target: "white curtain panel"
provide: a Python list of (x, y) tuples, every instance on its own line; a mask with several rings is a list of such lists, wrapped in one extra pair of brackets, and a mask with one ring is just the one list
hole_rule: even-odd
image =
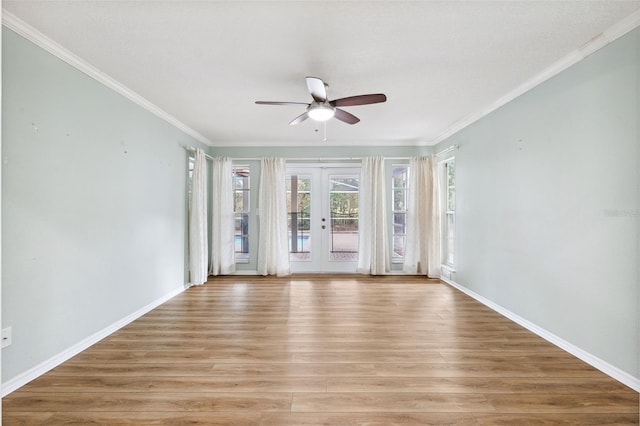
[(407, 216), (406, 241), (403, 271), (410, 274), (420, 274), (438, 278), (440, 274), (440, 217), (439, 188), (437, 168), (437, 164), (430, 155), (422, 157), (413, 157), (410, 162), (410, 167)]
[(207, 281), (208, 246), (207, 233), (207, 167), (205, 154), (202, 149), (196, 149), (194, 169), (192, 179), (191, 195), (189, 213), (189, 259), (190, 281), (192, 285), (200, 285)]
[(235, 225), (234, 202), (232, 168), (232, 160), (227, 157), (215, 157), (212, 161), (212, 188), (211, 217), (212, 223), (211, 228), (211, 252), (210, 275), (225, 275), (235, 272), (235, 246), (234, 242), (235, 234)]
[(287, 212), (286, 195), (286, 167), (285, 160), (281, 158), (262, 158), (259, 191), (259, 239), (257, 272), (262, 275), (276, 275), (281, 276), (290, 274), (290, 268), (288, 244)]
[(387, 227), (386, 188), (388, 183), (385, 179), (384, 166), (384, 157), (377, 156), (364, 158), (362, 164), (359, 197), (359, 247), (357, 271), (361, 273), (368, 273), (374, 275), (383, 275), (389, 271), (389, 245)]

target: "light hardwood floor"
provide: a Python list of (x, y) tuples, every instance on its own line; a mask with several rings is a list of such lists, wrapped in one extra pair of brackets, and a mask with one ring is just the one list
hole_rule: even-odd
[(41, 424), (123, 424), (322, 425), (459, 425), (484, 424), (525, 425), (535, 424), (616, 425), (639, 424), (639, 394), (628, 388), (447, 285), (418, 277), (376, 277), (341, 275), (305, 275), (286, 278), (230, 277), (211, 279), (206, 285), (192, 288), (2, 400), (4, 425)]

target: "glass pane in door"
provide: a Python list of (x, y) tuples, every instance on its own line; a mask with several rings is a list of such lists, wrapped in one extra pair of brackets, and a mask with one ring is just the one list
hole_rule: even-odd
[(330, 237), (329, 245), (330, 255), (330, 261), (356, 261), (358, 256), (358, 209), (359, 175), (330, 175), (329, 179)]
[(307, 261), (311, 260), (311, 219), (310, 215), (311, 199), (311, 177), (302, 175), (288, 175), (286, 181), (287, 193), (288, 228), (290, 259), (293, 261)]

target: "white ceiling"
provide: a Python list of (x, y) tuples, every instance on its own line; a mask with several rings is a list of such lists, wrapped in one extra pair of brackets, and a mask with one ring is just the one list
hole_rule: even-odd
[(640, 1), (196, 1), (18, 1), (4, 0), (3, 8), (190, 127), (216, 146), (251, 145), (308, 145), (322, 140), (311, 119), (295, 127), (287, 123), (305, 110), (303, 106), (258, 106), (254, 100), (310, 102), (304, 79), (307, 75), (323, 78), (329, 85), (329, 99), (368, 93), (386, 93), (387, 103), (344, 108), (363, 120), (353, 127), (333, 119), (327, 124), (328, 145), (431, 145), (466, 119), (483, 110), (626, 17), (640, 9)]

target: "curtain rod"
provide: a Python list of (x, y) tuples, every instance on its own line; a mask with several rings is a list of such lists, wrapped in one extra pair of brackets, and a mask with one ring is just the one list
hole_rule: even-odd
[[(289, 157), (284, 160), (293, 162), (298, 161), (360, 161), (365, 157), (307, 157), (309, 158), (301, 157)], [(245, 161), (258, 161), (265, 157), (233, 157), (234, 160)], [(409, 160), (411, 157), (382, 157), (386, 160)]]
[[(317, 157), (301, 158), (295, 157), (297, 158), (287, 158), (284, 160), (291, 161), (337, 161), (354, 160), (361, 161), (363, 157)], [(233, 157), (234, 160), (245, 161), (259, 161), (264, 157)], [(411, 157), (384, 157), (385, 160), (409, 160)], [(186, 150), (194, 152), (196, 151), (196, 148), (192, 146), (183, 146)], [(213, 160), (213, 157), (205, 153), (205, 157), (208, 159)]]
[[(361, 161), (363, 157), (310, 157), (306, 158), (287, 158), (284, 160), (291, 161), (346, 161), (354, 160)], [(234, 160), (245, 161), (258, 161), (262, 159), (262, 157), (233, 157)], [(408, 160), (412, 157), (406, 156), (408, 157), (384, 157), (385, 160)], [(434, 155), (440, 155), (454, 149), (458, 149), (458, 145), (452, 145), (452, 146)], [(192, 146), (183, 146), (186, 150), (195, 152), (196, 148)], [(210, 160), (213, 160), (213, 157), (205, 153), (205, 157)]]
[[(186, 150), (194, 152), (196, 151), (196, 148), (192, 146), (183, 146)], [(212, 160), (215, 159), (211, 156), (205, 153), (204, 154), (206, 159)]]
[(460, 145), (454, 144), (449, 147), (435, 154), (437, 156), (439, 156), (454, 150), (456, 150), (460, 147), (458, 146)]

